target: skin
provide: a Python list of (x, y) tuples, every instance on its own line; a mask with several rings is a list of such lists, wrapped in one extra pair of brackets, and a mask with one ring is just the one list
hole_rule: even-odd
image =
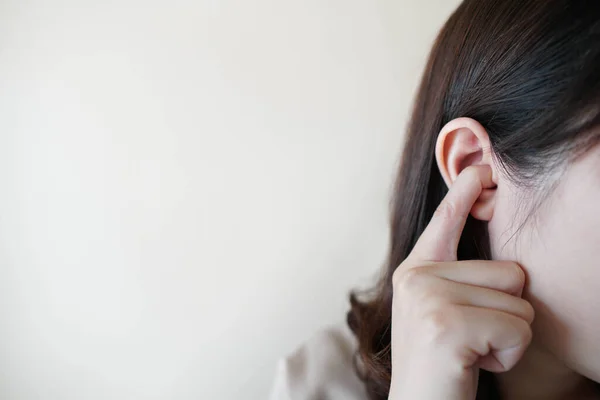
[[(515, 185), (493, 162), (488, 134), (479, 123), (469, 118), (459, 118), (447, 124), (440, 133), (436, 149), (437, 164), (450, 190), (411, 254), (398, 268), (394, 276), (394, 303), (392, 317), (392, 384), (389, 399), (438, 399), (463, 400), (475, 398), (478, 372), (481, 368), (497, 373), (500, 390), (504, 399), (600, 399), (591, 381), (600, 381), (600, 271), (598, 264), (600, 236), (600, 214), (596, 211), (600, 194), (600, 148), (590, 149), (585, 155), (566, 167), (564, 173), (548, 175), (548, 181), (557, 183), (534, 212), (533, 217), (517, 230), (524, 219), (524, 199), (534, 199), (531, 193)], [(493, 261), (456, 261), (456, 247), (466, 219), (469, 214), (488, 223)]]
[[(506, 246), (508, 232), (515, 232), (510, 219), (522, 219), (516, 208), (519, 199), (526, 195), (523, 189), (512, 186), (507, 179), (499, 174), (498, 191), (494, 214), (488, 225), (492, 244), (492, 254), (495, 259), (516, 260), (524, 269), (528, 278), (524, 296), (536, 309), (536, 320), (533, 325), (534, 339), (522, 362), (513, 370), (499, 378), (506, 393), (518, 393), (507, 398), (528, 399), (523, 395), (518, 395), (519, 388), (524, 387), (530, 392), (539, 394), (536, 398), (553, 399), (597, 398), (584, 377), (600, 383), (600, 262), (600, 214), (598, 210), (600, 195), (600, 147), (590, 150), (582, 157), (568, 166), (565, 172), (539, 209), (535, 211), (535, 218), (524, 226)], [(525, 377), (536, 377), (535, 382), (527, 382)]]

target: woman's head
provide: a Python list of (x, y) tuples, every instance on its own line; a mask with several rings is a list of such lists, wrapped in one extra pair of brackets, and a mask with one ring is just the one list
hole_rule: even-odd
[(416, 99), (391, 205), (391, 246), (384, 275), (369, 300), (362, 302), (353, 296), (349, 322), (359, 340), (360, 363), (374, 398), (385, 398), (391, 365), (390, 356), (391, 277), (394, 270), (407, 256), (451, 184), (461, 170), (472, 164), (490, 164), (497, 187), (484, 193), (475, 207), (463, 233), (458, 253), (459, 259), (508, 259), (521, 263), (529, 278), (527, 294), (537, 311), (534, 334), (541, 346), (570, 367), (595, 380), (600, 380), (600, 358), (587, 356), (591, 351), (600, 352), (600, 300), (593, 301), (600, 287), (600, 207), (600, 3), (596, 0), (465, 0), (441, 30), (433, 46)]

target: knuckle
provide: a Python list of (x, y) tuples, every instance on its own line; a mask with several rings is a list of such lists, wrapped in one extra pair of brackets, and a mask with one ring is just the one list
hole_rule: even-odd
[(443, 306), (439, 306), (433, 310), (429, 311), (424, 317), (424, 333), (430, 340), (435, 342), (442, 341), (455, 332), (460, 325), (462, 319), (460, 313), (456, 309), (450, 305), (445, 305)]
[(398, 291), (405, 292), (409, 291), (413, 292), (422, 290), (427, 280), (427, 274), (424, 269), (424, 267), (414, 267), (406, 268), (398, 267), (393, 275), (393, 281), (394, 291)]
[(519, 287), (523, 287), (525, 283), (526, 278), (525, 273), (521, 267), (516, 263), (512, 262), (508, 262), (507, 265), (509, 273), (510, 271), (511, 276), (514, 281)]
[(528, 301), (524, 300), (522, 300), (523, 306), (523, 315), (527, 323), (530, 324), (532, 323), (535, 317), (535, 311), (533, 307)]
[(520, 343), (521, 343), (525, 346), (529, 345), (533, 337), (533, 333), (530, 324), (523, 320), (520, 321), (522, 321), (518, 330)]
[(401, 264), (393, 271), (392, 278), (392, 284), (395, 292), (397, 285), (398, 287), (402, 279), (402, 276), (406, 267), (402, 264)]
[(424, 314), (427, 315), (430, 313), (437, 314), (435, 313), (447, 311), (447, 308), (450, 307), (448, 300), (441, 295), (437, 293), (432, 290), (426, 290), (421, 292), (419, 297), (416, 299), (420, 304)]

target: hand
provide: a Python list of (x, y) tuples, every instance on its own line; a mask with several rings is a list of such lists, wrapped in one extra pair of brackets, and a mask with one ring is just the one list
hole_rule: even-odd
[(457, 261), (456, 251), (461, 234), (471, 209), (483, 190), (492, 186), (492, 173), (489, 166), (473, 166), (465, 169), (457, 178), (409, 256), (396, 270), (393, 277), (392, 342), (392, 379), (389, 400), (472, 400), (476, 397), (479, 368), (494, 372), (503, 372), (512, 368), (520, 359), (532, 339), (531, 323), (535, 314), (532, 306), (521, 297), (525, 280), (524, 273), (518, 264), (506, 261)]

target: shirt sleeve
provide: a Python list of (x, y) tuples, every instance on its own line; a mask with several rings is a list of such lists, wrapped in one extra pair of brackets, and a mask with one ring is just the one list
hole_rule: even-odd
[(285, 359), (281, 359), (278, 363), (276, 369), (274, 382), (270, 393), (269, 400), (292, 400), (290, 393), (289, 378)]
[(353, 360), (356, 345), (353, 335), (345, 325), (340, 325), (320, 332), (303, 344), (292, 353), (278, 362), (274, 381), (269, 400), (366, 400), (367, 396), (363, 384), (354, 371)]

